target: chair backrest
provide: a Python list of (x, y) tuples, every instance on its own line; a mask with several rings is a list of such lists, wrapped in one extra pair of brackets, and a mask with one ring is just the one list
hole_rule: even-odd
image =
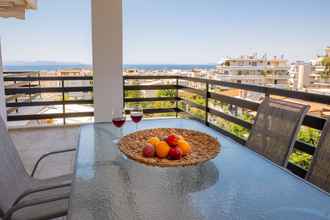
[(321, 188), (330, 193), (330, 120), (328, 120), (323, 129), (319, 143), (314, 154), (313, 160), (310, 168), (307, 174), (306, 179)]
[(305, 115), (309, 111), (309, 106), (285, 101), (272, 99), (266, 97), (264, 101), (260, 104), (256, 118), (248, 139), (246, 145), (251, 149), (271, 160), (277, 164), (286, 167), (288, 158), (292, 150), (301, 124)]
[(28, 186), (29, 182), (29, 177), (23, 165), (15, 146), (10, 137), (4, 122), (0, 115), (0, 215), (8, 211), (8, 210), (20, 194), (25, 191)]

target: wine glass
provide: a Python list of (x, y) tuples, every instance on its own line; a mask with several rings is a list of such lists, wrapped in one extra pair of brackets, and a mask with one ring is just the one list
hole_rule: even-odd
[(132, 120), (136, 125), (136, 131), (138, 128), (138, 123), (142, 120), (143, 116), (143, 108), (140, 106), (136, 106), (132, 108), (130, 112), (130, 115)]
[(115, 127), (120, 128), (120, 133), (119, 138), (121, 138), (122, 134), (123, 133), (122, 128), (125, 123), (126, 119), (125, 112), (124, 110), (120, 108), (121, 109), (113, 109), (112, 114), (112, 122)]

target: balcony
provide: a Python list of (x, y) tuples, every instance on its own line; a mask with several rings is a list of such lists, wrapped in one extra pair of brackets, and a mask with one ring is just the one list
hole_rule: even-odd
[[(328, 116), (330, 96), (241, 83), (239, 78), (231, 77), (231, 82), (175, 75), (132, 75), (122, 76), (123, 58), (123, 0), (98, 1), (91, 0), (93, 75), (67, 76), (49, 75), (38, 72), (18, 72), (4, 73), (5, 86), (2, 81), (2, 61), (0, 49), (0, 117), (7, 119), (10, 133), (28, 172), (24, 168), (7, 133), (6, 124), (1, 121), (1, 175), (0, 210), (0, 219), (46, 219), (68, 215), (68, 219), (234, 219), (330, 219), (330, 196), (321, 189), (329, 190), (328, 186), (317, 188), (297, 176), (305, 178), (312, 158), (322, 160), (316, 171), (318, 177), (329, 177), (328, 166), (328, 152), (319, 153), (317, 146), (321, 133), (329, 134), (328, 126), (322, 130)], [(220, 142), (221, 152), (212, 160), (189, 167), (151, 167), (126, 158), (118, 148), (119, 129), (109, 123), (113, 109), (124, 107), (127, 114), (134, 105), (143, 105), (145, 118), (165, 118), (165, 119), (145, 120), (139, 125), (139, 129), (152, 128), (189, 128), (209, 134)], [(274, 137), (270, 151), (277, 151), (279, 136), (294, 142), (294, 151), (286, 164), (289, 155), (285, 154), (285, 163), (273, 163), (249, 148), (246, 143), (261, 103), (266, 97), (286, 100), (312, 105), (311, 111), (304, 118), (298, 139), (294, 140), (286, 133), (277, 136), (279, 129), (260, 135), (256, 139)], [(34, 0), (21, 0), (23, 5), (15, 5), (13, 0), (8, 1), (0, 11), (0, 16), (24, 18), (25, 10), (37, 7)], [(77, 151), (75, 162), (73, 153), (60, 158), (53, 157), (39, 167), (35, 176), (33, 164), (44, 153), (62, 149), (58, 153)], [(137, 130), (132, 122), (127, 122), (121, 132), (126, 135)], [(129, 141), (136, 145), (146, 146), (147, 136)], [(287, 80), (286, 76), (273, 77), (269, 84), (279, 84)], [(280, 123), (275, 122), (279, 127), (291, 121), (291, 115)], [(207, 151), (202, 147), (208, 146), (203, 140), (195, 149)], [(168, 152), (173, 149), (165, 143), (167, 151), (164, 155), (174, 159)], [(268, 124), (261, 128), (272, 127), (274, 120), (267, 120)], [(290, 112), (287, 108), (275, 121)], [(300, 124), (296, 120), (292, 127), (296, 130)], [(47, 178), (73, 172), (75, 174), (51, 178)], [(194, 135), (182, 135), (187, 139)], [(249, 82), (257, 80), (252, 76)]]
[[(328, 106), (330, 102), (329, 96), (253, 85), (172, 75), (168, 76), (158, 76), (146, 75), (144, 76), (124, 76), (124, 102), (127, 113), (133, 105), (139, 104), (143, 106), (145, 117), (171, 117), (190, 118), (198, 121), (208, 126), (240, 143), (244, 144), (252, 125), (258, 106), (263, 97), (267, 96), (304, 103)], [(7, 99), (8, 122), (13, 124), (23, 121), (28, 122), (24, 125), (37, 126), (52, 123), (57, 120), (55, 124), (68, 125), (72, 123), (71, 119), (92, 118), (94, 113), (90, 111), (68, 112), (69, 105), (77, 105), (81, 106), (93, 104), (92, 93), (93, 89), (92, 76), (41, 76), (38, 72), (27, 74), (18, 73), (6, 73), (4, 80), (7, 84), (5, 91)], [(295, 144), (295, 151), (287, 168), (300, 177), (305, 176), (321, 131), (326, 120), (315, 114), (308, 114), (304, 120), (299, 139)], [(40, 113), (26, 113), (25, 108), (34, 107), (48, 110), (49, 106), (60, 106), (61, 112), (53, 113), (42, 113), (47, 111), (38, 110)], [(74, 100), (70, 97), (70, 93), (80, 93)], [(55, 98), (48, 94), (58, 94)], [(72, 81), (76, 82), (70, 85)]]

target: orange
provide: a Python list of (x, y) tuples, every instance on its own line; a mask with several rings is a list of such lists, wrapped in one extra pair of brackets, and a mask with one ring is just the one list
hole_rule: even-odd
[(152, 137), (150, 138), (149, 138), (147, 142), (155, 146), (160, 142), (160, 139), (157, 137)]
[(179, 140), (185, 140), (183, 136), (179, 135), (176, 135), (176, 136), (179, 142)]
[(181, 150), (183, 155), (187, 155), (191, 153), (192, 149), (191, 151), (191, 145), (190, 147), (189, 143), (184, 140), (180, 140), (179, 139), (177, 147), (178, 146)]
[(156, 154), (159, 158), (163, 158), (167, 157), (170, 149), (170, 146), (164, 141), (160, 141), (156, 146)]

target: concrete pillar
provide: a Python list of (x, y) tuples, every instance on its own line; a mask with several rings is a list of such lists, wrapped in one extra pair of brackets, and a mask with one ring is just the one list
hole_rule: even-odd
[(7, 118), (6, 107), (6, 102), (4, 89), (3, 72), (2, 60), (1, 51), (1, 38), (0, 41), (0, 115), (6, 123)]
[(121, 108), (123, 105), (123, 81), (122, 77), (123, 71), (123, 41), (122, 6), (122, 0), (92, 0), (92, 35), (93, 57), (94, 83), (94, 96), (95, 118), (95, 122), (100, 122), (111, 121), (111, 116), (113, 108)]

